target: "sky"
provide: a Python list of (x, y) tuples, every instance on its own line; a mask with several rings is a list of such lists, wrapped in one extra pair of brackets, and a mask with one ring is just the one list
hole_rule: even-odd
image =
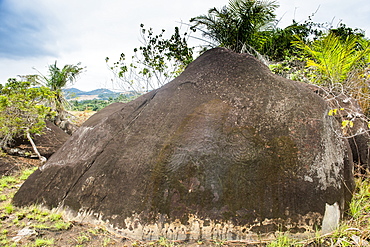
[[(109, 57), (112, 62), (117, 61), (121, 53), (131, 55), (134, 48), (140, 46), (140, 24), (142, 23), (147, 27), (152, 27), (155, 33), (159, 33), (163, 28), (169, 33), (182, 22), (188, 24), (190, 18), (207, 13), (208, 9), (215, 7), (220, 8), (228, 4), (228, 0), (159, 0), (155, 1), (149, 0), (128, 1), (122, 0), (0, 0), (0, 83), (4, 84), (8, 78), (14, 78), (20, 75), (42, 74), (47, 75), (47, 67), (57, 61), (57, 66), (62, 67), (66, 64), (76, 64), (80, 62), (85, 69), (73, 87), (86, 91), (101, 88), (117, 89), (116, 79), (107, 66), (104, 58)], [(292, 23), (293, 18), (298, 22), (302, 22), (315, 12), (312, 21), (320, 23), (329, 22), (335, 27), (341, 22), (352, 28), (360, 28), (366, 32), (366, 36), (370, 38), (370, 0), (281, 0), (276, 2), (281, 6), (276, 10), (277, 17), (280, 21), (279, 26), (285, 27)], [(182, 30), (186, 31), (186, 25), (182, 25)], [(197, 40), (191, 40), (191, 44), (196, 44)]]

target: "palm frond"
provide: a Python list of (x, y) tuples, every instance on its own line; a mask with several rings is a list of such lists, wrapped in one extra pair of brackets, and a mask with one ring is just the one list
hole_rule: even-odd
[(208, 15), (202, 15), (191, 19), (190, 22), (194, 22), (193, 28), (204, 27), (208, 30), (202, 35), (217, 42), (219, 46), (227, 47), (235, 51), (240, 52), (247, 46), (249, 47), (259, 42), (257, 39), (261, 36), (255, 35), (263, 29), (267, 29), (272, 26), (275, 17), (274, 10), (278, 6), (275, 1), (249, 0), (230, 0), (228, 5), (220, 9), (213, 8), (208, 11)]

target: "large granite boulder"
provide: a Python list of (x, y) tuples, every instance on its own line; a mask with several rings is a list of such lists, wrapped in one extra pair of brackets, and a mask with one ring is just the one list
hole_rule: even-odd
[(271, 73), (268, 68), (249, 55), (237, 54), (221, 47), (206, 52), (192, 63), (180, 76), (161, 88), (146, 94), (127, 104), (116, 103), (109, 106), (93, 116), (51, 157), (47, 163), (30, 176), (14, 197), (14, 204), (20, 206), (38, 203), (50, 207), (59, 207), (84, 218), (107, 223), (126, 236), (137, 239), (149, 239), (163, 236), (172, 239), (249, 239), (256, 235), (279, 230), (288, 230), (293, 233), (302, 233), (322, 226), (324, 231), (329, 231), (337, 224), (344, 211), (353, 191), (353, 168), (351, 151), (347, 140), (334, 133), (341, 128), (334, 117), (328, 116), (329, 107), (324, 100), (301, 83), (288, 80)]
[[(36, 165), (41, 165), (41, 163), (31, 144), (28, 139), (23, 137), (18, 137), (7, 147), (3, 150), (8, 154), (0, 158), (0, 175), (9, 175), (26, 167)], [(41, 156), (48, 158), (60, 148), (68, 139), (69, 135), (55, 125), (51, 121), (46, 121), (46, 125), (41, 134), (32, 136), (34, 142)]]

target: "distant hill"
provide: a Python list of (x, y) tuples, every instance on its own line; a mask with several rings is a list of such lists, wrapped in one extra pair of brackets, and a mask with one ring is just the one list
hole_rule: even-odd
[(116, 93), (108, 89), (105, 89), (101, 88), (103, 89), (98, 89), (86, 92), (83, 93), (86, 95), (93, 95), (108, 94), (118, 94), (119, 96), (119, 93)]
[[(63, 89), (63, 91), (68, 101), (69, 100), (89, 100), (94, 99), (107, 100), (110, 98), (115, 98), (122, 94), (122, 92), (114, 92), (108, 89), (98, 89), (90, 91), (82, 91), (78, 89), (74, 88), (70, 88), (68, 89)], [(123, 94), (130, 94), (130, 92), (126, 92)]]

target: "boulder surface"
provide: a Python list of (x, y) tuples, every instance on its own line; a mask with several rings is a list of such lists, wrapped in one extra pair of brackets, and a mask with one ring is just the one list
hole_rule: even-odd
[(117, 103), (110, 105), (93, 116), (49, 159), (47, 163), (31, 175), (16, 194), (13, 203), (18, 206), (38, 203), (50, 207), (60, 207), (79, 216), (109, 224), (124, 235), (136, 239), (153, 239), (161, 236), (171, 239), (249, 239), (260, 234), (281, 230), (288, 230), (293, 233), (302, 233), (323, 226), (326, 232), (336, 225), (344, 211), (353, 191), (353, 163), (348, 141), (337, 136), (333, 130), (341, 130), (338, 122), (327, 113), (330, 109), (323, 99), (301, 83), (288, 80), (271, 73), (267, 67), (251, 56), (244, 54), (237, 54), (223, 48), (216, 48), (206, 52), (192, 63), (179, 77), (157, 90), (152, 91), (127, 104)]

